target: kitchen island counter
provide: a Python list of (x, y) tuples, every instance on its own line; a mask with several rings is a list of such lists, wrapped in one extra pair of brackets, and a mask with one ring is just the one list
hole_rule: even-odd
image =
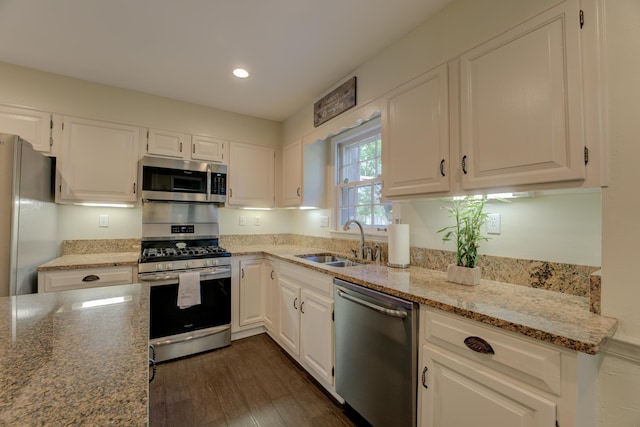
[(6, 297), (0, 299), (0, 425), (59, 425), (146, 426), (148, 422), (148, 372), (149, 286), (138, 284), (105, 287)]
[(237, 246), (228, 245), (227, 249), (235, 256), (264, 254), (294, 263), (360, 285), (421, 304), (432, 307), (555, 345), (589, 354), (596, 354), (607, 339), (614, 335), (618, 320), (590, 312), (589, 299), (556, 292), (489, 280), (482, 280), (478, 286), (466, 286), (446, 281), (446, 272), (437, 271), (414, 267), (404, 269), (392, 268), (380, 264), (370, 263), (348, 267), (333, 267), (305, 260), (295, 255), (326, 253), (333, 252), (323, 249), (285, 245)]

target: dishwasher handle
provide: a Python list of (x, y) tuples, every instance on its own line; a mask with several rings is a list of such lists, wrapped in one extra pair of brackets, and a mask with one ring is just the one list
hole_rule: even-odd
[(351, 295), (347, 293), (342, 289), (338, 289), (338, 295), (343, 298), (376, 311), (385, 315), (404, 319), (408, 316), (407, 312), (400, 310), (395, 310), (380, 306), (358, 298)]

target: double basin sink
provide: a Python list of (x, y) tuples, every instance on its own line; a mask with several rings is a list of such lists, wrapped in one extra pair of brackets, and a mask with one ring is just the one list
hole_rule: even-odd
[(295, 255), (298, 257), (305, 260), (322, 264), (329, 266), (338, 267), (344, 267), (357, 266), (361, 264), (351, 260), (344, 257), (337, 256), (332, 254), (313, 254), (311, 255)]

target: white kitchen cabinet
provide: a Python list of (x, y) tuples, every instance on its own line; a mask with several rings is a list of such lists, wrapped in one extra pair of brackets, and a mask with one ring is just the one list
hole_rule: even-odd
[(154, 129), (148, 129), (147, 134), (147, 154), (154, 155), (177, 158), (181, 159), (185, 157), (185, 153), (189, 153), (189, 136), (183, 133)]
[(300, 303), (300, 286), (284, 277), (280, 277), (279, 282), (280, 295), (279, 302), (279, 336), (282, 344), (292, 352), (296, 356), (300, 356), (299, 342), (300, 344), (300, 315), (299, 311)]
[(51, 114), (47, 112), (6, 106), (0, 105), (0, 133), (14, 134), (31, 143), (34, 149), (49, 155), (54, 154), (53, 147), (54, 141), (52, 135), (53, 120)]
[(387, 198), (422, 195), (449, 191), (449, 129), (448, 68), (445, 64), (403, 85), (386, 96), (386, 112), (383, 116), (382, 128), (383, 136), (383, 195)]
[(226, 151), (228, 144), (226, 141), (216, 138), (198, 135), (190, 135), (183, 133), (163, 130), (151, 129), (147, 129), (147, 136), (146, 155), (174, 158), (186, 160), (191, 160), (204, 161), (214, 163), (224, 163), (226, 160)]
[(597, 426), (596, 405), (597, 361), (596, 357), (544, 343), (435, 309), (422, 306), (420, 312), (418, 404), (419, 426), (432, 427), (450, 425), (469, 427), (480, 425), (497, 426), (552, 426), (593, 427)]
[(567, 0), (529, 20), (463, 54), (460, 58), (461, 86), (461, 157), (459, 161), (463, 172), (462, 183), (464, 189), (472, 189), (582, 180), (586, 177), (582, 62), (580, 13), (578, 0)]
[(275, 150), (271, 147), (242, 143), (233, 142), (230, 147), (228, 170), (228, 206), (243, 207), (259, 207), (266, 208), (273, 207), (275, 202)]
[(38, 292), (46, 292), (88, 288), (106, 286), (126, 284), (134, 283), (137, 276), (137, 267), (133, 266), (118, 266), (114, 267), (87, 268), (64, 270), (47, 270), (38, 272)]
[(326, 387), (332, 388), (333, 384), (334, 350), (333, 309), (333, 284), (330, 276), (286, 263), (282, 263), (279, 279), (280, 297), (279, 321), (280, 329), (279, 336), (281, 344), (295, 358), (317, 379)]
[(278, 280), (277, 263), (270, 260), (264, 260), (264, 266), (265, 294), (264, 298), (265, 302), (264, 317), (264, 325), (268, 332), (273, 335), (277, 335), (278, 320), (277, 322), (279, 302), (279, 289)]
[(282, 189), (281, 206), (286, 207), (315, 207), (320, 208), (325, 206), (326, 171), (329, 145), (322, 141), (317, 141), (311, 144), (305, 144), (301, 138), (284, 146), (282, 150)]
[(240, 261), (240, 275), (239, 296), (240, 300), (239, 311), (239, 324), (241, 327), (253, 324), (261, 324), (264, 320), (265, 309), (264, 302), (265, 287), (264, 272), (264, 259), (249, 259)]
[(135, 202), (137, 198), (137, 170), (139, 127), (64, 116), (62, 126), (62, 145), (58, 156), (56, 180), (56, 203), (95, 202), (117, 203), (122, 202)]
[(225, 141), (220, 139), (197, 135), (191, 135), (191, 152), (190, 156), (192, 160), (199, 160), (216, 163), (226, 163), (226, 150), (229, 144)]

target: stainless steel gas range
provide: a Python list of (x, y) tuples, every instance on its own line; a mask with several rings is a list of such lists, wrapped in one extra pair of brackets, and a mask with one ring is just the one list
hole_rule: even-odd
[(156, 361), (160, 362), (229, 345), (231, 336), (231, 254), (219, 245), (217, 206), (211, 204), (201, 203), (144, 202), (143, 211), (142, 238), (138, 280), (150, 284), (150, 344), (156, 348)]

